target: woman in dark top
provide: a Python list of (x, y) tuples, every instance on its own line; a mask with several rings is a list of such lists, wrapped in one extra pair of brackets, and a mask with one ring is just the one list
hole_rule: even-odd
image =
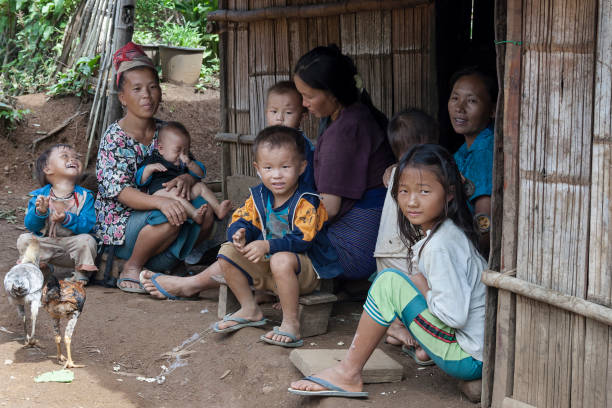
[(342, 53), (335, 45), (326, 47), (317, 47), (300, 58), (294, 72), (294, 81), (298, 90), (303, 95), (303, 104), (312, 114), (321, 119), (314, 160), (315, 184), (330, 217), (328, 235), (337, 252), (344, 271), (342, 276), (347, 279), (366, 279), (377, 270), (373, 255), (386, 191), (381, 181), (384, 171), (394, 160), (385, 132), (387, 121), (385, 115), (374, 107), (367, 92), (361, 88), (361, 82), (353, 61)]

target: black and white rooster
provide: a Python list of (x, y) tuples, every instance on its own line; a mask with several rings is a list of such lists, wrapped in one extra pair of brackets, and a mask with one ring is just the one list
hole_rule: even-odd
[[(5, 276), (4, 281), (4, 287), (8, 297), (9, 303), (17, 305), (19, 317), (23, 320), (26, 341), (24, 346), (25, 348), (37, 346), (37, 341), (34, 339), (37, 315), (40, 305), (44, 280), (44, 276), (39, 267), (39, 250), (40, 248), (39, 241), (33, 237), (21, 259), (19, 264), (15, 265)], [(31, 333), (28, 334), (26, 320), (26, 309), (30, 311), (31, 329)]]

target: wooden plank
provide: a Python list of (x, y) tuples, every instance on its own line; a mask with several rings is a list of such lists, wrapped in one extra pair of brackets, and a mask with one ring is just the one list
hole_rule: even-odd
[(505, 397), (501, 405), (502, 408), (536, 408), (535, 406), (528, 404), (522, 402), (511, 398), (509, 397)]
[[(345, 357), (347, 350), (343, 349), (297, 349), (290, 352), (289, 359), (304, 376), (308, 376), (319, 372), (335, 365)], [(366, 363), (362, 372), (362, 379), (364, 383), (377, 383), (396, 382), (401, 381), (403, 369), (403, 367), (398, 363), (379, 349), (375, 349), (371, 356)]]
[(569, 295), (515, 278), (510, 276), (487, 270), (482, 272), (482, 281), (487, 285), (510, 291), (520, 295), (554, 307), (560, 309), (592, 319), (604, 324), (612, 326), (612, 309), (586, 300), (578, 297)]
[[(504, 177), (503, 198), (503, 209), (500, 266), (502, 271), (513, 270), (516, 266), (516, 259), (518, 212), (518, 161), (521, 85), (521, 51), (519, 47), (506, 47), (505, 60), (503, 98), (503, 173)], [(500, 407), (505, 398), (512, 395), (514, 386), (515, 358), (515, 336), (517, 325), (516, 295), (504, 291), (499, 291), (496, 322), (496, 335), (494, 373), (494, 380), (491, 401), (492, 407)], [(523, 4), (521, 0), (507, 0), (507, 15), (506, 40), (520, 41), (522, 37), (522, 22)]]
[(612, 306), (612, 206), (612, 154), (612, 68), (610, 64), (612, 60), (612, 5), (612, 1), (599, 1), (597, 32), (597, 58), (595, 62), (595, 89), (594, 106), (591, 191), (589, 263), (587, 299), (604, 305)]
[(579, 406), (590, 407), (607, 407), (612, 398), (612, 390), (608, 387), (610, 368), (610, 354), (612, 351), (612, 343), (610, 343), (610, 327), (587, 318), (586, 323), (586, 330), (584, 354), (584, 376), (576, 380), (583, 380), (583, 400)]

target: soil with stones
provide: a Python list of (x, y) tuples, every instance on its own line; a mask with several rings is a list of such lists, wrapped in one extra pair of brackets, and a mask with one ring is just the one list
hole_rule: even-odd
[[(0, 294), (0, 405), (13, 408), (46, 406), (51, 407), (307, 407), (474, 407), (459, 392), (455, 381), (435, 367), (420, 368), (394, 346), (381, 343), (380, 348), (404, 366), (404, 379), (397, 383), (366, 385), (371, 397), (361, 401), (326, 398), (302, 398), (286, 392), (289, 382), (301, 377), (288, 358), (290, 350), (268, 345), (258, 341), (263, 329), (247, 328), (230, 335), (211, 334), (210, 326), (217, 320), (217, 291), (203, 292), (199, 301), (157, 301), (146, 295), (127, 294), (116, 289), (88, 286), (84, 311), (77, 324), (72, 343), (74, 361), (87, 367), (74, 369), (75, 379), (70, 384), (33, 382), (36, 375), (61, 368), (50, 356), (55, 353), (51, 319), (44, 310), (40, 310), (36, 332), (43, 349), (22, 349), (23, 331), (14, 306), (9, 305), (4, 289)], [(0, 166), (0, 279), (17, 260), (16, 239), (23, 230), (23, 217), (28, 192), (38, 187), (32, 177), (32, 163), (42, 149), (59, 142), (74, 144), (81, 153), (86, 154), (85, 132), (88, 118), (87, 114), (81, 115), (56, 136), (31, 147), (33, 141), (57, 126), (77, 111), (87, 112), (89, 106), (74, 98), (51, 99), (39, 94), (19, 97), (20, 106), (32, 110), (27, 121), (10, 136), (0, 137), (3, 162)], [(158, 117), (181, 121), (192, 133), (194, 154), (208, 167), (208, 180), (220, 180), (220, 148), (213, 139), (218, 127), (219, 103), (217, 90), (196, 95), (192, 89), (164, 84), (164, 99)], [(361, 310), (360, 302), (336, 304), (330, 321), (328, 334), (306, 339), (305, 348), (346, 348), (350, 344)]]

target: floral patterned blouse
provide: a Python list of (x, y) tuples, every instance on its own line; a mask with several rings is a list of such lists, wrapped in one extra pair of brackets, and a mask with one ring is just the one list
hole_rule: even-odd
[[(97, 216), (95, 229), (97, 234), (105, 245), (122, 245), (124, 241), (125, 230), (129, 216), (133, 210), (125, 206), (117, 198), (124, 188), (131, 187), (137, 188), (135, 177), (138, 165), (157, 148), (158, 134), (157, 130), (149, 146), (145, 145), (138, 142), (131, 137), (116, 122), (111, 124), (104, 134), (100, 142), (96, 166), (96, 175), (98, 183), (98, 192), (95, 203), (95, 208)], [(156, 124), (158, 128), (163, 122), (156, 119)]]

